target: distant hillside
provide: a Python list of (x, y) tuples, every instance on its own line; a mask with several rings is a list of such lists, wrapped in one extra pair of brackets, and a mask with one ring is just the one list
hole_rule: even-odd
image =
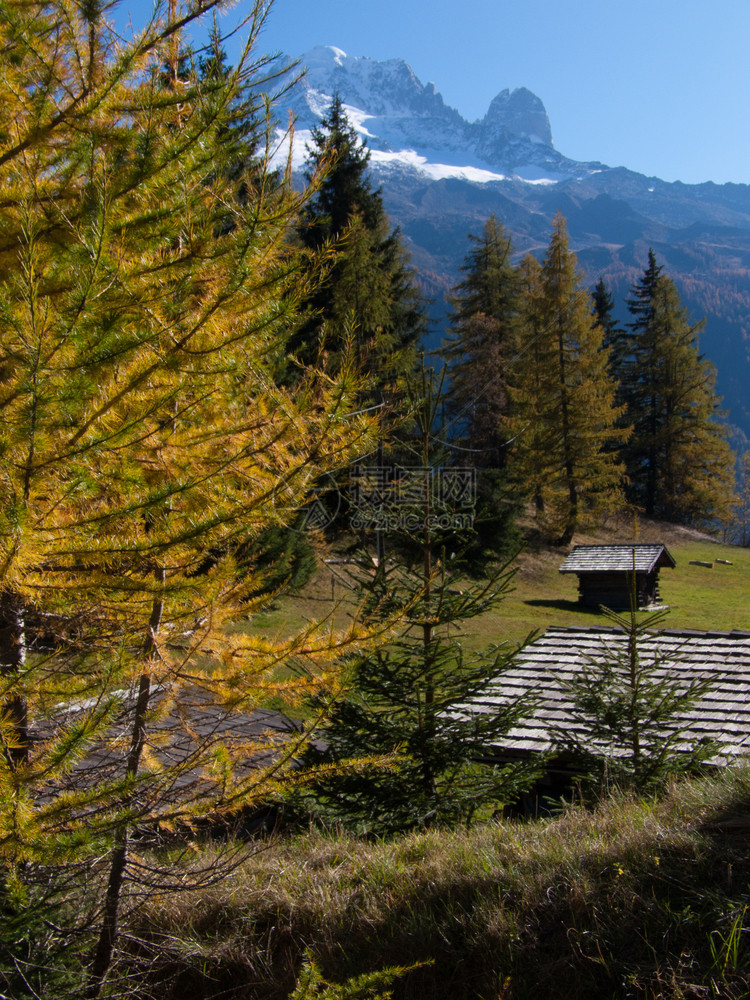
[(294, 164), (301, 171), (311, 130), (337, 92), (342, 97), (352, 122), (372, 149), (371, 165), (391, 219), (405, 234), (424, 290), (432, 299), (431, 347), (443, 337), (446, 311), (445, 295), (455, 283), (468, 246), (467, 233), (478, 233), (487, 217), (494, 211), (513, 236), (518, 254), (543, 252), (549, 239), (552, 217), (560, 210), (567, 218), (571, 243), (591, 285), (603, 275), (621, 302), (645, 265), (649, 246), (675, 281), (694, 320), (707, 319), (700, 346), (718, 368), (718, 386), (741, 446), (750, 438), (750, 224), (750, 185), (669, 183), (624, 169), (571, 160), (554, 149), (552, 130), (542, 101), (528, 90), (500, 91), (483, 119), (469, 123), (445, 103), (433, 84), (423, 85), (403, 60), (378, 61), (351, 57), (332, 47), (318, 47), (301, 58), (309, 73), (278, 105), (280, 121), (287, 106), (297, 115)]

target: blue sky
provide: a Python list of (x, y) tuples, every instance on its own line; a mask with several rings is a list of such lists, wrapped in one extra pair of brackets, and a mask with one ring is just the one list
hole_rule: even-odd
[[(405, 59), (423, 83), (433, 81), (446, 102), (471, 120), (483, 116), (493, 96), (504, 88), (526, 86), (542, 99), (549, 114), (556, 149), (572, 158), (620, 165), (668, 180), (750, 183), (750, 0), (429, 0), (274, 0), (261, 39), (261, 48), (297, 56), (318, 44), (336, 45), (351, 55)], [(134, 23), (152, 8), (151, 0), (122, 0), (121, 9), (131, 11)], [(228, 23), (247, 7), (248, 0), (241, 0), (223, 23)]]

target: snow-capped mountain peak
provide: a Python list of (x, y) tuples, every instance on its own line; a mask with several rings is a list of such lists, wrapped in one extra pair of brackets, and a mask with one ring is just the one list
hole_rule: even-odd
[(405, 61), (397, 58), (379, 61), (366, 57), (352, 57), (334, 46), (318, 46), (303, 55), (300, 59), (300, 65), (306, 68), (306, 84), (311, 89), (329, 94), (338, 93), (345, 103), (354, 105), (367, 112), (378, 116), (400, 114), (421, 115), (435, 107), (445, 107), (434, 85), (423, 86)]
[(470, 123), (444, 102), (434, 83), (422, 84), (406, 61), (397, 58), (379, 61), (366, 57), (354, 57), (334, 46), (316, 46), (298, 60), (306, 73), (287, 101), (297, 118), (294, 163), (301, 163), (311, 129), (317, 125), (335, 94), (340, 97), (353, 126), (361, 133), (372, 153), (371, 163), (374, 169), (401, 169), (437, 177), (457, 176), (483, 183), (511, 178), (543, 183), (580, 175), (582, 167), (554, 151), (549, 121), (542, 101), (527, 89), (503, 90), (495, 97), (483, 119)]
[(335, 66), (343, 65), (348, 58), (347, 54), (341, 49), (334, 46), (316, 46), (304, 55), (301, 61), (306, 68), (309, 74), (316, 70), (320, 72), (329, 72)]

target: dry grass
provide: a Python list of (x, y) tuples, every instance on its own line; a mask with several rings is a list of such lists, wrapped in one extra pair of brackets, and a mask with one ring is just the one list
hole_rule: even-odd
[(141, 911), (133, 930), (158, 953), (159, 988), (147, 995), (161, 998), (282, 1000), (290, 992), (306, 948), (311, 951), (329, 978), (339, 980), (386, 965), (424, 963), (398, 979), (393, 997), (432, 1000), (547, 998), (565, 1000), (610, 997), (745, 997), (750, 989), (750, 950), (745, 946), (744, 909), (749, 903), (750, 771), (739, 770), (712, 781), (683, 781), (661, 803), (614, 798), (593, 812), (569, 807), (557, 818), (531, 823), (504, 821), (468, 830), (429, 831), (379, 843), (311, 832), (277, 844), (253, 856), (228, 881), (189, 900), (167, 894)]
[[(388, 965), (419, 966), (396, 979), (394, 1000), (590, 1000), (613, 997), (693, 1000), (750, 997), (750, 780), (750, 770), (739, 769), (710, 780), (680, 782), (661, 802), (613, 798), (594, 812), (568, 807), (558, 817), (531, 823), (504, 821), (470, 829), (430, 831), (381, 842), (310, 832), (261, 848), (221, 884), (189, 897), (168, 891), (142, 908), (127, 930), (133, 945), (132, 970), (144, 960), (150, 971), (137, 998), (160, 1000), (280, 1000), (289, 996), (306, 953), (312, 954), (328, 978), (337, 981)], [(673, 609), (667, 624), (673, 628), (750, 629), (750, 551), (727, 547), (684, 529), (640, 523), (639, 541), (663, 541), (677, 559), (677, 570), (662, 572), (662, 595)], [(559, 576), (560, 550), (531, 546), (519, 557), (515, 591), (500, 607), (477, 621), (467, 644), (520, 640), (531, 628), (601, 623), (600, 615), (577, 609), (575, 579)], [(340, 568), (333, 596), (329, 568), (325, 567), (301, 596), (280, 598), (251, 627), (287, 635), (303, 621), (331, 614), (340, 622), (353, 612), (353, 599)], [(633, 540), (632, 526), (620, 523), (575, 540), (603, 544)], [(690, 565), (691, 560), (711, 561), (712, 569)]]

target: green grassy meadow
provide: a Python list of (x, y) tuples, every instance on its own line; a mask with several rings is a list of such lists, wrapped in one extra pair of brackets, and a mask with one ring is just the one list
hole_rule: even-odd
[[(677, 562), (676, 569), (661, 569), (660, 586), (662, 601), (671, 609), (663, 627), (674, 629), (692, 629), (712, 631), (750, 630), (750, 549), (728, 546), (672, 526), (644, 525), (641, 529), (641, 542), (663, 541)], [(601, 613), (579, 606), (576, 575), (558, 573), (568, 550), (541, 546), (525, 548), (513, 563), (515, 574), (512, 589), (498, 606), (470, 622), (470, 632), (462, 638), (468, 648), (482, 648), (491, 643), (520, 642), (531, 632), (542, 632), (551, 626), (580, 627), (607, 624)], [(329, 617), (340, 627), (356, 613), (356, 602), (346, 566), (321, 564), (314, 578), (299, 594), (279, 596), (245, 626), (271, 636), (288, 636), (308, 621)], [(625, 540), (618, 531), (609, 529), (579, 537), (577, 544), (612, 544)], [(692, 564), (711, 562), (711, 568)]]

